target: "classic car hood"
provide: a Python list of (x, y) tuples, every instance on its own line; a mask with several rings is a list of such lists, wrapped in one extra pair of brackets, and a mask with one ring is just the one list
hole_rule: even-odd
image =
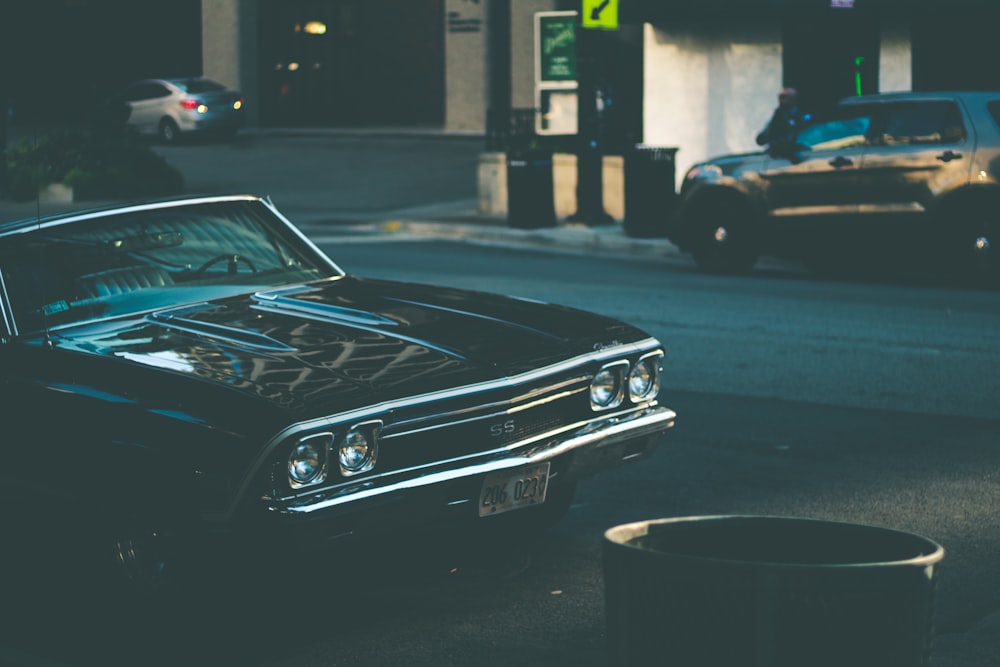
[(157, 370), (246, 394), (304, 418), (332, 414), (378, 402), (510, 376), (605, 347), (647, 338), (643, 332), (614, 320), (575, 310), (486, 294), (346, 277), (325, 282), (212, 301), (152, 313), (143, 317), (62, 331), (56, 345)]

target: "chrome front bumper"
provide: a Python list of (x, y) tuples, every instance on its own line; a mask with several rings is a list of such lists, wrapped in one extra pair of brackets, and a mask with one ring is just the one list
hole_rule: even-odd
[(580, 428), (553, 438), (509, 445), (500, 453), (492, 452), (474, 460), (455, 467), (433, 468), (422, 474), (393, 481), (392, 477), (358, 481), (354, 484), (315, 492), (304, 497), (271, 501), (267, 509), (278, 514), (303, 517), (339, 508), (377, 502), (381, 499), (404, 496), (412, 492), (458, 481), (484, 477), (489, 473), (570, 456), (571, 462), (567, 472), (574, 477), (585, 476), (646, 455), (656, 448), (659, 436), (674, 425), (676, 413), (668, 408), (657, 406), (623, 415), (593, 420)]

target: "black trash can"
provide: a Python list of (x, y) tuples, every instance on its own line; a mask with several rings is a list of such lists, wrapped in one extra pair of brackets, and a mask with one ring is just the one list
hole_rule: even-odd
[(620, 667), (639, 665), (765, 667), (921, 667), (928, 665), (932, 627), (936, 564), (944, 557), (943, 547), (926, 538), (904, 532), (862, 525), (795, 518), (740, 516), (712, 516), (665, 519), (620, 525), (606, 531), (603, 542), (607, 624), (611, 666)]
[(676, 171), (675, 158), (678, 148), (654, 147), (640, 144), (629, 149), (624, 156), (624, 230), (627, 236), (639, 238), (654, 238), (666, 236), (667, 223), (675, 208), (677, 196), (675, 182)]
[(556, 226), (556, 219), (554, 201), (553, 161), (551, 152), (538, 150), (510, 153), (507, 161), (508, 227), (528, 229)]

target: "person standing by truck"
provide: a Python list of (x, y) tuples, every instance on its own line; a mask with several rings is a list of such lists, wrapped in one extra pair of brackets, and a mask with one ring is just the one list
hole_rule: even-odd
[(756, 137), (756, 143), (762, 146), (779, 147), (789, 145), (801, 126), (811, 121), (811, 115), (800, 109), (798, 91), (793, 88), (783, 88), (779, 93), (778, 97), (779, 103), (767, 125)]

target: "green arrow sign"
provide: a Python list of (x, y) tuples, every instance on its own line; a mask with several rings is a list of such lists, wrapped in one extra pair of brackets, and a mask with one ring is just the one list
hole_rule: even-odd
[(618, 0), (582, 0), (581, 26), (585, 28), (613, 30), (618, 29)]

